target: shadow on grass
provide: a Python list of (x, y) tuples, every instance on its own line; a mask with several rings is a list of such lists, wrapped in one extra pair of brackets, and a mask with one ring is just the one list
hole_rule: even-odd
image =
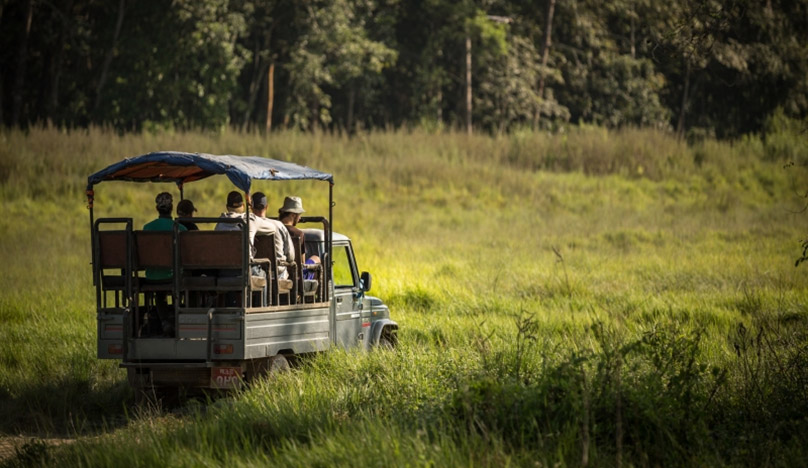
[(127, 421), (127, 414), (132, 403), (132, 393), (125, 380), (103, 385), (91, 385), (90, 380), (64, 380), (38, 385), (32, 385), (20, 392), (18, 396), (0, 395), (0, 433), (9, 434), (22, 434), (36, 436), (69, 436), (94, 434), (124, 425)]

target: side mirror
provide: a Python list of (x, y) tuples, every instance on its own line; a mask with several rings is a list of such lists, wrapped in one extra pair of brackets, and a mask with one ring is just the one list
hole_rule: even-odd
[(372, 281), (370, 273), (366, 272), (362, 272), (361, 274), (360, 281), (360, 289), (365, 292), (368, 292), (371, 288)]

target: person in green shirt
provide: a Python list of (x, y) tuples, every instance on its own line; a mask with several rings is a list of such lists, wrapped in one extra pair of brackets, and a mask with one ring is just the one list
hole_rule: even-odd
[[(173, 231), (174, 227), (174, 220), (172, 219), (173, 205), (173, 198), (171, 194), (167, 192), (162, 192), (155, 197), (156, 209), (158, 212), (158, 218), (145, 224), (143, 228), (144, 231)], [(160, 320), (163, 335), (168, 336), (172, 336), (174, 332), (173, 308), (168, 306), (167, 301), (167, 293), (163, 291), (154, 292), (158, 316)], [(173, 273), (172, 269), (162, 268), (147, 268), (145, 272), (146, 281), (162, 281), (169, 280), (173, 277)], [(188, 230), (184, 226), (180, 225), (178, 230), (183, 231)]]
[[(145, 224), (143, 228), (144, 231), (173, 231), (174, 227), (174, 220), (172, 219), (173, 203), (173, 198), (171, 194), (167, 192), (163, 192), (158, 194), (155, 200), (158, 218)], [(172, 278), (172, 270), (163, 268), (146, 269), (146, 278), (150, 280), (166, 280)], [(179, 225), (179, 231), (187, 231), (186, 227)]]

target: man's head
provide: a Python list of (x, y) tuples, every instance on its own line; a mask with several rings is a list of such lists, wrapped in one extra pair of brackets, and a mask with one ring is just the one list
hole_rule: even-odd
[(242, 212), (244, 204), (242, 194), (236, 191), (231, 191), (227, 197), (227, 207), (228, 211), (235, 212)]
[(173, 210), (173, 198), (171, 194), (167, 192), (162, 192), (156, 196), (155, 201), (157, 210), (160, 216), (166, 216), (170, 217)]
[(193, 213), (197, 211), (193, 204), (191, 200), (186, 199), (179, 202), (177, 206), (177, 213), (179, 217), (193, 217)]
[(288, 219), (294, 226), (299, 220), (301, 214), (305, 212), (303, 208), (301, 197), (287, 196), (284, 201), (284, 205), (279, 210), (279, 218), (285, 223)]
[(261, 192), (256, 192), (251, 199), (253, 212), (258, 216), (265, 216), (268, 203), (268, 200), (265, 194)]

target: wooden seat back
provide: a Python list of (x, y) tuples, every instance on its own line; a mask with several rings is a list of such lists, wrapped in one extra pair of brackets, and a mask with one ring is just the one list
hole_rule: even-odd
[(244, 235), (243, 231), (184, 231), (179, 234), (180, 267), (184, 269), (237, 269), (241, 270), (245, 269)]
[(173, 269), (174, 259), (173, 232), (169, 231), (134, 231), (136, 253), (135, 257), (137, 269), (152, 268), (160, 268)]
[(277, 257), (275, 247), (275, 234), (271, 234), (267, 235), (255, 235), (254, 244), (256, 250), (255, 257), (258, 258), (267, 258), (272, 262), (272, 266), (276, 264)]
[(98, 249), (99, 257), (97, 260), (99, 269), (111, 269), (115, 268), (126, 269), (128, 264), (127, 260), (128, 256), (127, 247), (127, 231), (119, 230), (113, 231), (98, 231), (96, 237), (98, 244)]
[(280, 292), (278, 282), (278, 261), (275, 246), (275, 234), (267, 235), (256, 235), (254, 239), (254, 244), (256, 251), (255, 258), (264, 258), (269, 260), (270, 264), (270, 276), (269, 281), (270, 287), (269, 292), (271, 304), (275, 305), (279, 304), (279, 300)]
[(100, 218), (94, 222), (92, 235), (93, 241), (93, 282), (96, 287), (96, 303), (99, 311), (107, 309), (109, 296), (105, 293), (113, 292), (114, 308), (126, 307), (131, 297), (132, 273), (132, 239), (131, 232), (132, 218)]

